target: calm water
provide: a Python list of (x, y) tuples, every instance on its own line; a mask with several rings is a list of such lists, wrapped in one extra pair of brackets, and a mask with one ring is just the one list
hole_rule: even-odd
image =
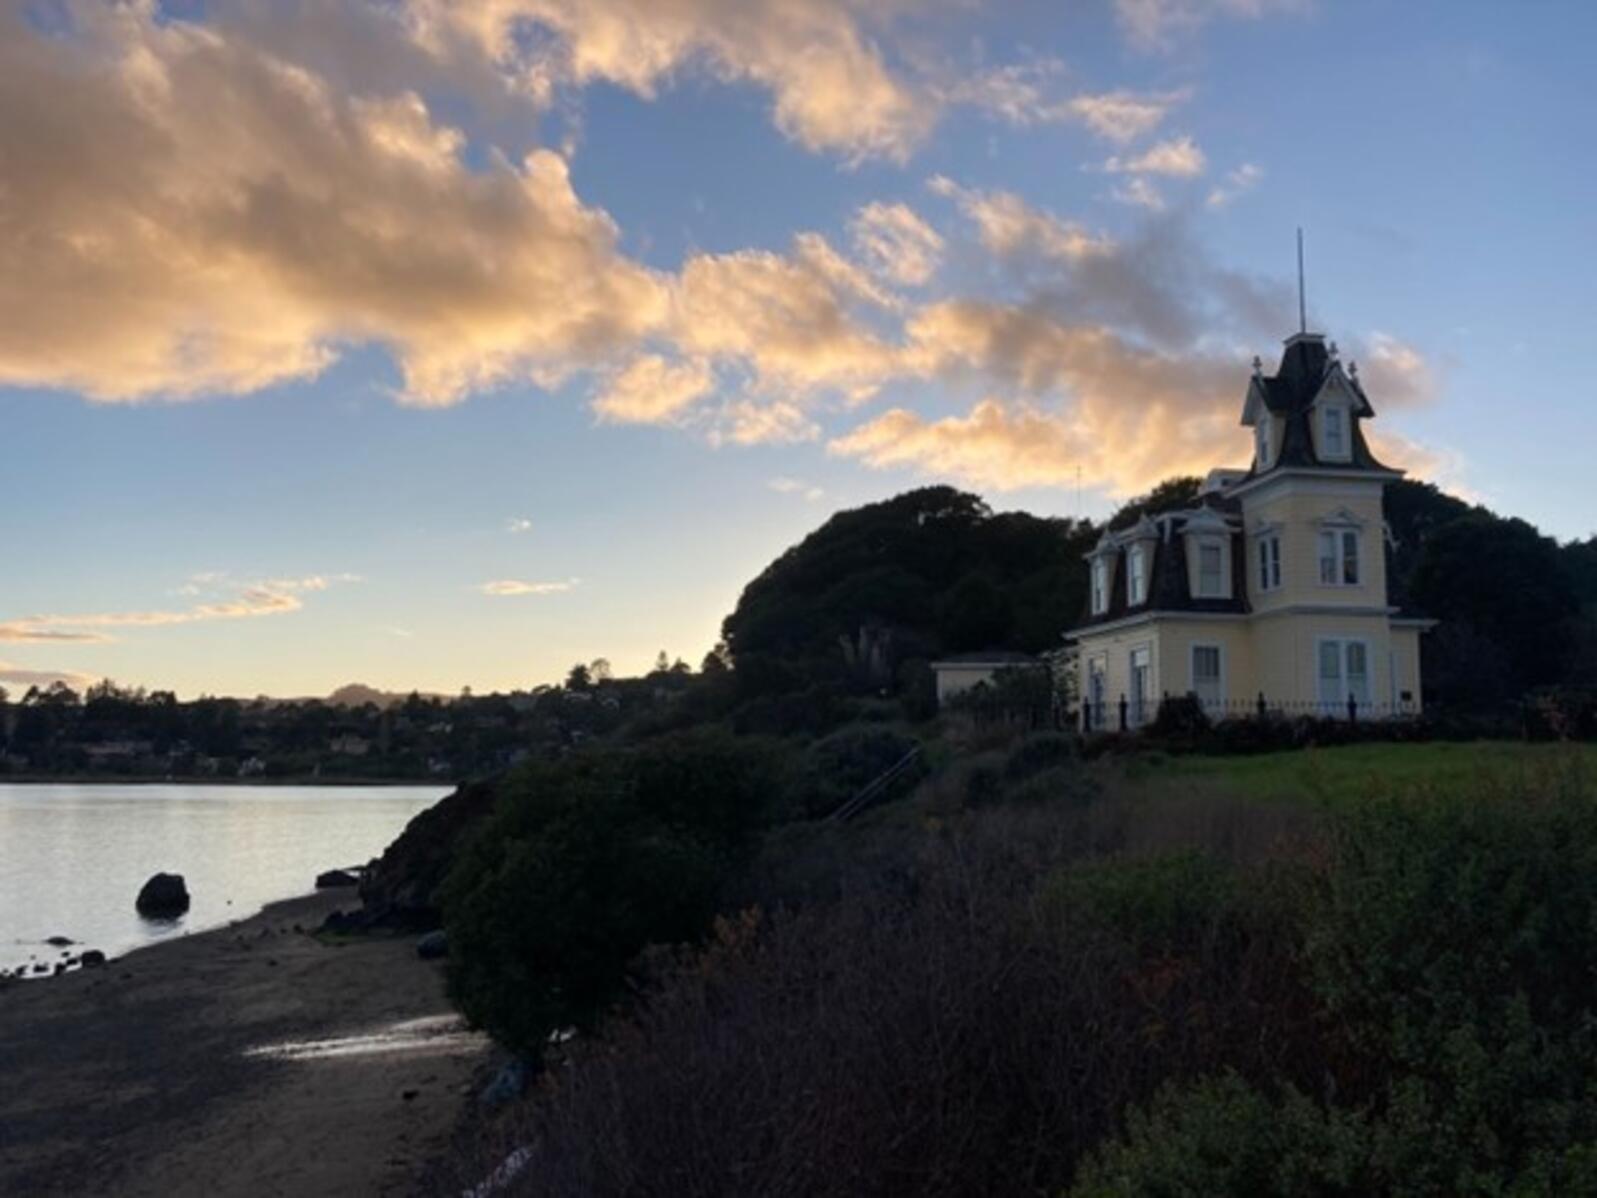
[[(308, 892), (322, 870), (362, 863), (381, 853), (413, 816), (448, 793), (441, 787), (294, 787), (215, 785), (0, 785), (0, 967), (56, 958), (61, 951), (41, 942), (58, 934), (80, 942), (72, 951), (94, 946), (113, 956), (154, 941), (248, 917), (266, 903)], [(176, 921), (146, 921), (133, 910), (137, 892), (149, 875), (161, 871), (184, 874), (193, 905)]]

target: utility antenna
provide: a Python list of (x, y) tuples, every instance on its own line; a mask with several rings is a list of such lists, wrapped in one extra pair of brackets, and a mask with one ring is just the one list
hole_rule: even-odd
[(1303, 249), (1303, 234), (1302, 227), (1297, 228), (1297, 251), (1298, 283), (1300, 318), (1300, 333), (1306, 334), (1306, 310)]

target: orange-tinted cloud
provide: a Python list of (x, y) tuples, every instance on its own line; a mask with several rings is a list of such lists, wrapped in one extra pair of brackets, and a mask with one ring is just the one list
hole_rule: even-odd
[(487, 596), (505, 597), (540, 596), (563, 593), (573, 589), (580, 583), (577, 578), (558, 581), (533, 582), (515, 579), (502, 579), (482, 583), (477, 589)]
[(635, 359), (611, 377), (593, 403), (594, 411), (604, 420), (619, 423), (667, 423), (677, 418), (712, 390), (715, 382), (712, 372), (703, 362), (672, 362), (659, 355), (647, 354)]
[(449, 402), (545, 365), (596, 362), (658, 324), (667, 310), (662, 281), (618, 253), (614, 223), (576, 198), (563, 159), (545, 150), (471, 170), (461, 161), (462, 136), (437, 122), (413, 93), (358, 99), (224, 31), (156, 19), (147, 6), (82, 5), (73, 37), (43, 37), (10, 6), (0, 13), (0, 160), (6, 163), (6, 214), (0, 232), (0, 383), (62, 387), (107, 400), (245, 392), (317, 373), (350, 341), (375, 341), (391, 348), (404, 374), (403, 398), (420, 403)]

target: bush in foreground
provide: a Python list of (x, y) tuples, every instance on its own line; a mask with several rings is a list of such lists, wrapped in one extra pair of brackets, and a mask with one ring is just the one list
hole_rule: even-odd
[(464, 1013), (506, 1045), (536, 1055), (552, 1031), (569, 1026), (587, 1027), (624, 992), (628, 963), (647, 945), (696, 940), (707, 929), (727, 874), (748, 854), (775, 790), (772, 752), (755, 743), (713, 733), (660, 738), (633, 749), (588, 753), (525, 768), (506, 780), (496, 811), (470, 839), (443, 888), (445, 922), (451, 946), (449, 979), (452, 995)]

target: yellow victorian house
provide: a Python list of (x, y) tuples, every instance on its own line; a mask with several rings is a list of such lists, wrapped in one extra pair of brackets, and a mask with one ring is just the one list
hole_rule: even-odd
[(1090, 727), (1136, 726), (1152, 718), (1162, 697), (1193, 694), (1212, 716), (1270, 711), (1381, 718), (1417, 714), (1420, 707), (1419, 634), (1434, 622), (1399, 610), (1388, 598), (1384, 486), (1402, 475), (1374, 459), (1360, 428), (1374, 413), (1353, 365), (1346, 369), (1320, 334), (1301, 333), (1287, 339), (1277, 373), (1267, 377), (1256, 358), (1240, 421), (1254, 433), (1252, 469), (1211, 471), (1193, 508), (1146, 517), (1131, 527), (1105, 533), (1090, 555), (1089, 611), (1068, 637), (1075, 643), (1085, 721)]

